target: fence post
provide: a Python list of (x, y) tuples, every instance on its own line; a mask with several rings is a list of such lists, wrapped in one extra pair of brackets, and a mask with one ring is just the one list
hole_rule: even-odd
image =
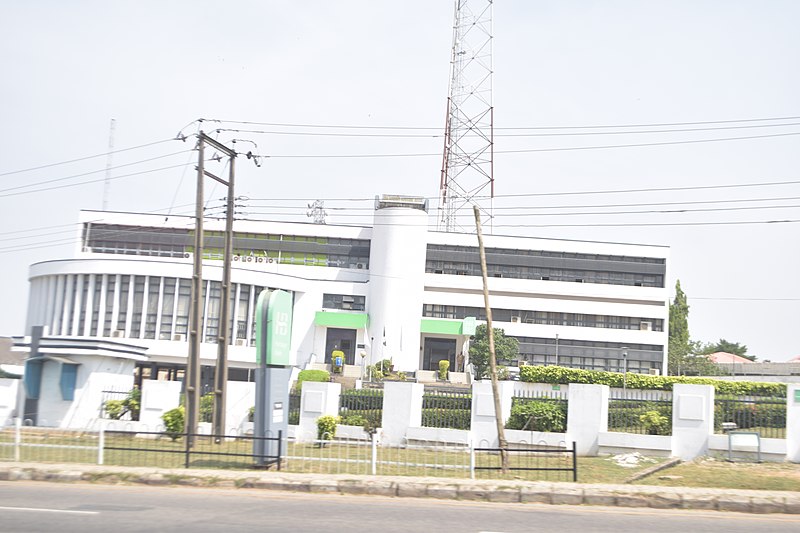
[(384, 387), (384, 392), (382, 416), (383, 442), (392, 445), (401, 445), (406, 439), (408, 427), (420, 427), (422, 418), (422, 406), (424, 391), (424, 385), (420, 383), (392, 382), (385, 382)]
[(475, 454), (474, 443), (472, 439), (468, 441), (470, 456), (470, 479), (475, 479)]
[(104, 454), (105, 434), (104, 429), (101, 424), (99, 433), (98, 448), (98, 465), (104, 465)]
[(188, 469), (190, 464), (190, 457), (192, 440), (190, 436), (191, 429), (187, 428), (185, 435), (184, 433), (185, 439), (185, 462), (184, 467)]
[(672, 439), (672, 455), (685, 460), (691, 460), (699, 456), (707, 454), (709, 437), (714, 434), (714, 387), (710, 385), (682, 384), (675, 384), (673, 388)]
[(597, 456), (599, 449), (599, 434), (608, 431), (608, 417), (609, 387), (605, 385), (587, 384), (570, 384), (568, 395), (567, 439), (577, 443), (576, 450), (583, 456)]
[(372, 434), (371, 451), (372, 451), (371, 460), (371, 471), (372, 475), (376, 475), (377, 469), (377, 431)]
[(14, 453), (15, 461), (18, 462), (20, 461), (21, 432), (22, 422), (22, 418), (17, 417), (15, 420), (15, 426), (14, 449)]
[(787, 452), (786, 459), (791, 462), (800, 463), (800, 385), (796, 384), (787, 384), (787, 391), (786, 416), (786, 444)]
[(283, 452), (282, 448), (283, 438), (283, 434), (282, 430), (278, 430), (277, 462), (277, 470), (280, 471), (281, 469), (281, 460)]
[(572, 448), (573, 470), (573, 482), (577, 482), (577, 445), (575, 441), (573, 441), (572, 444)]
[(301, 409), (299, 419), (299, 425), (294, 438), (298, 442), (314, 442), (317, 438), (317, 419), (324, 415), (338, 416), (341, 388), (341, 383), (308, 382), (304, 382), (301, 395)]

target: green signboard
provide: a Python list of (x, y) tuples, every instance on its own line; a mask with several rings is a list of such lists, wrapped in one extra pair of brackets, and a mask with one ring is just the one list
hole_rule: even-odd
[(293, 303), (292, 296), (289, 292), (278, 290), (271, 291), (265, 290), (258, 296), (256, 311), (257, 322), (256, 329), (257, 361), (259, 365), (282, 366), (290, 365), (291, 332)]
[(800, 389), (795, 389), (794, 392), (794, 399), (795, 403), (800, 403)]

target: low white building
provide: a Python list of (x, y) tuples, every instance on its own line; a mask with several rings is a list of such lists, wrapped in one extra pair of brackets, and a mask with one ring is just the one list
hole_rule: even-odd
[[(279, 222), (236, 221), (234, 231), (229, 355), (230, 381), (250, 381), (255, 367), (254, 313), (257, 296), (264, 289), (283, 289), (293, 293), (292, 363), (327, 362), (333, 349), (343, 350), (347, 365), (363, 365), (390, 358), (397, 371), (436, 370), (440, 359), (449, 359), (452, 370), (462, 370), (467, 362), (466, 341), (485, 317), (477, 236), (428, 230), (427, 202), (420, 198), (385, 196), (376, 199), (373, 225), (361, 227)], [(668, 309), (668, 247), (486, 235), (485, 242), (494, 325), (520, 341), (520, 359), (506, 364), (557, 364), (579, 368), (658, 373), (666, 369)], [(144, 379), (182, 379), (187, 359), (194, 220), (190, 217), (87, 211), (80, 212), (79, 245), (72, 258), (55, 257), (31, 266), (26, 336), (34, 326), (47, 326), (49, 339), (109, 340), (143, 348), (147, 359), (135, 362), (135, 384)], [(201, 365), (203, 386), (211, 387), (219, 332), (224, 221), (206, 221)]]

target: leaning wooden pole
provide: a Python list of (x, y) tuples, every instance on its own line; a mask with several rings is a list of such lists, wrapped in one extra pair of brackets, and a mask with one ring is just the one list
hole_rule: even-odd
[(501, 453), (501, 466), (503, 474), (507, 474), (509, 469), (508, 450), (507, 452), (508, 445), (505, 437), (498, 386), (496, 356), (494, 338), (491, 309), (489, 301), (488, 278), (485, 253), (482, 234), (479, 208), (475, 204), (474, 209), (475, 220), (477, 231), (478, 241), (482, 275), (484, 300), (487, 322), (487, 333), (489, 341), (489, 357), (495, 416), (498, 434), (499, 446)]

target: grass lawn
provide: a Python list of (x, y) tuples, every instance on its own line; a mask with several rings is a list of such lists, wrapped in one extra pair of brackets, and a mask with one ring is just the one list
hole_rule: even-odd
[(637, 484), (679, 487), (696, 487), (786, 491), (800, 491), (800, 464), (788, 463), (759, 463), (729, 462), (725, 460), (703, 458), (670, 468), (638, 481)]

